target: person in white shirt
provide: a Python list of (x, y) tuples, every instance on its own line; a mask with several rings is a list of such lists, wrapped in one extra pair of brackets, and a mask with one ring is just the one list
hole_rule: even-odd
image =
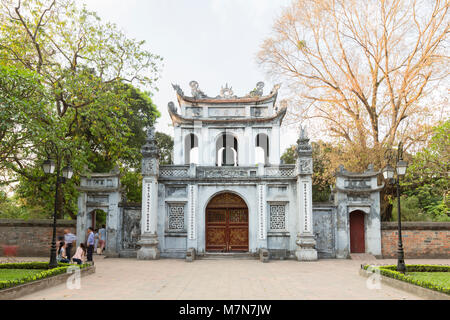
[(76, 236), (72, 233), (71, 233), (69, 229), (65, 229), (64, 232), (64, 240), (66, 244), (66, 251), (68, 259), (72, 258), (71, 257), (71, 251), (72, 247), (76, 244)]

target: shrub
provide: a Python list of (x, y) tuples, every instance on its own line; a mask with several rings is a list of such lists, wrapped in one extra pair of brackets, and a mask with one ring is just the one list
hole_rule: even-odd
[[(27, 262), (23, 263), (0, 263), (0, 269), (47, 269), (37, 274), (31, 275), (21, 279), (13, 280), (0, 281), (0, 290), (26, 283), (65, 273), (66, 273), (68, 268), (73, 264), (62, 263), (58, 263), (58, 267), (52, 269), (48, 269), (48, 262)], [(90, 265), (87, 264), (82, 264), (77, 267), (84, 268)]]
[[(379, 266), (364, 265), (362, 269), (366, 270), (370, 267), (375, 268), (379, 270), (381, 275), (399, 280), (410, 283), (426, 288), (444, 293), (450, 295), (450, 288), (440, 286), (428, 281), (423, 281), (412, 278), (405, 274), (396, 271), (397, 267), (395, 265)], [(444, 265), (406, 265), (406, 272), (450, 272), (450, 266)], [(375, 272), (373, 268), (371, 272)]]

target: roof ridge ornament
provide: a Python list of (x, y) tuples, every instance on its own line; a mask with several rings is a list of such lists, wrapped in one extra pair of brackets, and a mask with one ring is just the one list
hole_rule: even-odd
[(276, 84), (276, 86), (275, 84), (273, 88), (270, 93), (271, 94), (272, 94), (278, 91), (281, 86), (281, 84)]
[(229, 88), (227, 82), (224, 88), (222, 85), (220, 92), (220, 96), (219, 94), (216, 98), (223, 99), (237, 98), (237, 97), (234, 93), (231, 86)]
[(169, 111), (175, 114), (177, 114), (177, 108), (174, 103), (175, 102), (170, 101), (168, 104), (168, 107)]
[(250, 92), (247, 96), (248, 97), (261, 97), (263, 94), (264, 82), (260, 81), (256, 84), (256, 87), (251, 91)]
[(184, 97), (184, 93), (180, 86), (177, 84), (172, 84), (172, 86), (177, 93), (179, 95), (183, 97)]
[(189, 86), (191, 87), (191, 93), (193, 98), (199, 99), (204, 98), (208, 98), (208, 97), (204, 92), (199, 89), (199, 85), (197, 81), (193, 80), (189, 82)]

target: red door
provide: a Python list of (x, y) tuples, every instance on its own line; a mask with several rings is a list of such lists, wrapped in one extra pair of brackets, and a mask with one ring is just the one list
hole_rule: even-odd
[(364, 222), (364, 213), (360, 211), (355, 211), (350, 213), (350, 249), (351, 253), (365, 253), (365, 245)]

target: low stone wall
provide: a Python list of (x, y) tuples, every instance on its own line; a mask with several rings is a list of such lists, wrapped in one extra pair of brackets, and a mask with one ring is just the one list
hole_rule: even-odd
[[(32, 257), (49, 256), (51, 247), (53, 227), (53, 220), (28, 220), (4, 219), (0, 219), (0, 256), (4, 256), (3, 245), (11, 246), (12, 245), (17, 246), (17, 256), (26, 257)], [(70, 230), (74, 233), (76, 232), (76, 220), (57, 220), (56, 236), (63, 236), (66, 228)]]
[[(402, 222), (402, 236), (405, 258), (450, 258), (450, 222)], [(382, 222), (381, 226), (382, 242), (382, 252), (383, 258), (397, 258), (398, 239), (397, 222)]]

